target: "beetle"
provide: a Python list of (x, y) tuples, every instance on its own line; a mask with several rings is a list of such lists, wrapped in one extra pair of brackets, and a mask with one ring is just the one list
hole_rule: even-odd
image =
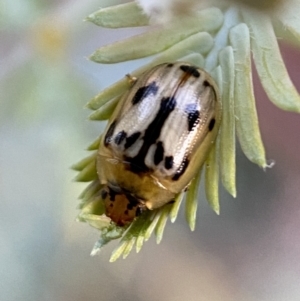
[(109, 120), (101, 139), (97, 157), (97, 173), (102, 186), (101, 195), (104, 202), (106, 215), (119, 226), (129, 225), (143, 210), (153, 210), (173, 201), (176, 195), (185, 189), (196, 175), (205, 161), (217, 135), (221, 119), (221, 102), (217, 85), (211, 76), (204, 70), (185, 62), (163, 63), (145, 72), (137, 79), (133, 80), (131, 88), (123, 95)]

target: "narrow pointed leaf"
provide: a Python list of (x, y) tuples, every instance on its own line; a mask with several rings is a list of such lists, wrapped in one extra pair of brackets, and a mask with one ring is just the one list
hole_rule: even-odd
[(111, 262), (115, 262), (123, 253), (126, 247), (128, 242), (126, 241), (125, 241), (120, 244), (122, 245), (120, 245), (113, 251), (109, 261)]
[(181, 204), (185, 194), (183, 191), (176, 196), (174, 204), (172, 206), (170, 213), (170, 219), (173, 224), (176, 221), (180, 207)]
[(233, 7), (228, 8), (226, 12), (224, 14), (224, 23), (223, 25), (216, 35), (214, 40), (215, 40), (214, 46), (210, 52), (206, 59), (205, 68), (208, 72), (212, 71), (214, 69), (218, 66), (218, 55), (221, 50), (228, 45), (228, 40), (229, 30), (235, 25), (239, 23), (239, 16), (237, 8), (235, 6), (231, 6)]
[(105, 213), (105, 209), (103, 200), (101, 196), (99, 195), (95, 195), (89, 199), (82, 207), (81, 212), (83, 214), (88, 214), (99, 215), (99, 216)]
[(220, 65), (218, 65), (211, 73), (211, 75), (215, 80), (219, 89), (219, 92), (222, 97), (223, 93), (223, 88), (222, 69)]
[(73, 165), (72, 166), (71, 168), (76, 171), (81, 171), (88, 165), (92, 162), (94, 162), (96, 158), (97, 154), (95, 151), (94, 153), (93, 153), (87, 157), (86, 157)]
[(120, 96), (127, 90), (131, 87), (131, 85), (127, 77), (124, 76), (123, 78), (112, 85), (106, 88), (88, 102), (86, 106), (90, 109), (95, 110), (99, 109), (102, 106), (112, 99), (116, 97)]
[(87, 186), (80, 195), (79, 198), (80, 199), (87, 199), (91, 197), (94, 193), (100, 189), (100, 183), (98, 179), (96, 179)]
[(139, 218), (142, 219), (142, 226), (137, 236), (136, 243), (136, 252), (138, 253), (141, 249), (144, 243), (145, 237), (146, 232), (149, 226), (151, 225), (155, 212), (150, 210), (146, 212)]
[(109, 119), (116, 107), (121, 98), (120, 96), (109, 101), (105, 104), (99, 108), (99, 109), (92, 113), (89, 117), (90, 120), (99, 120), (97, 121), (105, 120)]
[(110, 28), (117, 28), (128, 27), (143, 26), (148, 25), (149, 21), (148, 17), (144, 14), (141, 8), (137, 6), (136, 2), (130, 2), (128, 3), (122, 4), (109, 7), (101, 9), (89, 15), (86, 20), (90, 21), (99, 26)]
[(248, 11), (243, 11), (243, 16), (250, 29), (251, 35), (251, 47), (253, 54), (255, 65), (262, 84), (269, 98), (275, 105), (284, 110), (296, 112), (300, 112), (300, 97), (288, 74), (278, 46), (278, 42), (273, 29), (272, 24), (268, 16), (264, 14), (261, 14)]
[(273, 24), (277, 37), (282, 37), (286, 40), (300, 47), (300, 17), (299, 13), (300, 9), (300, 2), (296, 0), (289, 0), (283, 5), (280, 11), (276, 12), (273, 22)]
[(175, 61), (194, 52), (200, 54), (205, 55), (212, 49), (214, 42), (213, 38), (209, 33), (205, 32), (201, 32), (194, 34), (179, 42), (174, 45), (166, 50), (162, 52), (154, 58), (155, 59), (146, 66), (149, 68), (162, 63)]
[(231, 195), (235, 197), (236, 195), (236, 165), (235, 124), (234, 99), (234, 82), (235, 78), (234, 71), (234, 64), (233, 51), (231, 46), (228, 46), (222, 50), (219, 55), (219, 60), (222, 71), (222, 77), (223, 81), (222, 90), (222, 104), (223, 108), (222, 113), (222, 118), (219, 136), (220, 134), (220, 173), (222, 182), (224, 186)]
[(263, 168), (267, 167), (264, 148), (260, 133), (253, 88), (252, 79), (250, 44), (250, 36), (248, 28), (246, 24), (240, 24), (232, 29), (230, 32), (230, 42), (234, 49), (235, 71), (235, 80), (234, 99), (235, 105), (236, 127), (238, 137), (243, 151), (249, 160)]
[(139, 234), (138, 235), (136, 242), (136, 252), (138, 253), (141, 249), (143, 245), (145, 239), (145, 235), (149, 226), (151, 225), (152, 221), (152, 216), (156, 215), (155, 214), (154, 212), (149, 212), (145, 217), (144, 225), (143, 226)]
[[(189, 54), (193, 51), (205, 55), (212, 47), (214, 42), (212, 36), (205, 32), (201, 32), (193, 35), (169, 48), (161, 53), (155, 57), (153, 61), (130, 73), (133, 77), (139, 77), (142, 73), (151, 68), (159, 64), (167, 62), (175, 61)], [(131, 87), (130, 82), (126, 76), (111, 86), (105, 89), (93, 98), (87, 105), (90, 109), (96, 110), (98, 109), (112, 99), (116, 97), (120, 96), (127, 90)]]
[(100, 144), (101, 136), (99, 137), (88, 146), (87, 150), (89, 151), (96, 150), (98, 149)]
[(160, 210), (162, 211), (160, 215), (160, 217), (156, 226), (155, 230), (156, 240), (157, 244), (159, 244), (161, 242), (166, 224), (168, 219), (169, 213), (171, 208), (170, 205), (164, 205), (164, 207)]
[(123, 251), (123, 259), (124, 259), (128, 256), (132, 249), (136, 241), (136, 237), (132, 237), (128, 242), (127, 240), (127, 244)]
[(201, 11), (194, 17), (190, 17), (180, 18), (180, 21), (175, 21), (170, 24), (165, 26), (162, 28), (156, 28), (145, 33), (108, 45), (102, 47), (97, 50), (91, 55), (90, 59), (99, 63), (114, 63), (141, 58), (155, 54), (165, 50), (177, 43), (198, 32), (204, 31), (213, 32), (217, 30), (222, 25), (223, 19), (222, 12), (216, 8), (208, 8)]
[(186, 219), (191, 230), (192, 231), (196, 230), (195, 229), (196, 221), (196, 217), (198, 202), (198, 191), (200, 183), (201, 175), (201, 171), (199, 171), (198, 175), (193, 179), (188, 188), (188, 190), (186, 194), (186, 206), (185, 211)]
[(78, 217), (80, 221), (82, 221), (86, 222), (92, 227), (101, 231), (107, 228), (110, 224), (110, 219), (103, 215), (100, 215), (102, 216), (87, 213), (83, 213), (78, 216)]
[(211, 207), (215, 212), (215, 213), (219, 215), (220, 211), (219, 200), (219, 168), (217, 159), (218, 157), (218, 149), (217, 144), (218, 140), (214, 145), (207, 158), (205, 166), (205, 187), (206, 197), (208, 202)]
[(158, 209), (158, 211), (157, 209), (154, 217), (151, 223), (147, 229), (144, 236), (146, 242), (147, 241), (148, 241), (152, 234), (154, 229), (155, 229), (155, 228), (160, 217), (161, 212), (162, 211)]
[(75, 178), (74, 180), (78, 182), (87, 182), (92, 181), (97, 178), (96, 164), (96, 160), (95, 160), (91, 162), (81, 171), (79, 173)]

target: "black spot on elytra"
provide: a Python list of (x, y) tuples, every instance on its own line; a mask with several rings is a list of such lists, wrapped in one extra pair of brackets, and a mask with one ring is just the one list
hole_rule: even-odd
[(112, 202), (115, 201), (116, 194), (117, 196), (119, 193), (115, 191), (115, 190), (110, 187), (108, 187), (109, 198)]
[(142, 132), (136, 132), (126, 138), (125, 149), (126, 149), (132, 146), (137, 140), (140, 137), (141, 133)]
[(105, 146), (109, 146), (108, 145), (111, 141), (114, 130), (116, 126), (116, 121), (114, 121), (110, 126), (105, 136), (104, 141)]
[(215, 118), (212, 118), (210, 121), (208, 128), (209, 128), (209, 131), (212, 131), (214, 127), (215, 123)]
[(206, 87), (210, 87), (211, 86), (209, 82), (206, 80), (204, 80), (203, 85)]
[(125, 210), (124, 213), (126, 215), (128, 215), (128, 210)]
[(165, 66), (169, 68), (170, 68), (174, 66), (174, 64), (170, 63)]
[(159, 141), (156, 146), (156, 150), (154, 156), (154, 164), (157, 165), (163, 160), (164, 154), (164, 150), (163, 143), (160, 141)]
[(120, 132), (115, 136), (114, 141), (117, 145), (120, 145), (125, 138), (126, 138), (127, 134), (125, 131), (122, 131)]
[(165, 168), (169, 170), (170, 169), (172, 168), (174, 163), (174, 159), (173, 156), (167, 156), (165, 157), (165, 161), (164, 165), (165, 163)]
[(131, 210), (139, 204), (139, 201), (133, 196), (131, 194), (125, 193), (126, 196), (129, 202), (127, 206), (127, 209), (130, 210)]
[(158, 90), (158, 86), (157, 86), (155, 81), (154, 81), (147, 86), (141, 87), (137, 90), (137, 91), (132, 99), (132, 104), (134, 105), (138, 103), (145, 98), (150, 95), (156, 95), (156, 94)]
[(187, 73), (197, 78), (201, 77), (200, 76), (200, 72), (197, 69), (196, 67), (187, 65), (182, 65), (181, 64), (180, 69), (186, 73)]
[(134, 205), (135, 206), (139, 203), (138, 199), (131, 195), (132, 194), (126, 193), (126, 196), (130, 203)]
[(171, 112), (175, 109), (176, 105), (176, 101), (174, 97), (168, 97), (162, 99), (160, 104), (160, 108), (157, 114), (153, 120), (149, 125), (146, 130), (143, 138), (144, 142), (139, 152), (135, 157), (131, 158), (126, 158), (130, 164), (130, 171), (137, 173), (144, 173), (149, 171), (149, 168), (145, 164), (145, 158), (148, 152), (151, 145), (155, 144), (160, 135), (162, 128)]
[(200, 117), (200, 113), (198, 109), (197, 108), (197, 104), (195, 103), (190, 103), (192, 104), (187, 104), (185, 108), (185, 113), (187, 113), (188, 121), (188, 130), (191, 131), (193, 130), (195, 126), (199, 123)]
[(188, 158), (185, 158), (182, 162), (180, 166), (177, 170), (175, 174), (172, 178), (172, 180), (177, 181), (184, 173), (189, 164), (189, 162)]
[(132, 210), (134, 206), (133, 204), (129, 203), (128, 205), (127, 203), (127, 208), (128, 210)]

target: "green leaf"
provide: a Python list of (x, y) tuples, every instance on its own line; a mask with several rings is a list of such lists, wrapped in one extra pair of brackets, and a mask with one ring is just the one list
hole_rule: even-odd
[(289, 0), (280, 10), (275, 12), (275, 15), (273, 19), (273, 26), (275, 30), (277, 37), (284, 38), (284, 40), (289, 42), (299, 47), (300, 45), (300, 5), (299, 1), (293, 1)]
[(218, 154), (218, 150), (219, 138), (215, 143), (209, 154), (205, 164), (205, 187), (206, 197), (209, 204), (214, 211), (219, 215), (220, 211), (219, 200), (219, 175)]
[(279, 49), (277, 40), (270, 20), (268, 16), (264, 14), (256, 12), (243, 11), (243, 16), (250, 29), (251, 35), (251, 47), (257, 71), (262, 84), (269, 98), (275, 105), (284, 110), (296, 112), (300, 112), (300, 97), (289, 76), (287, 71)]
[(90, 115), (89, 118), (91, 120), (99, 120), (97, 121), (105, 120), (109, 119), (116, 107), (121, 98), (121, 96), (118, 96), (111, 100), (106, 103), (97, 110)]
[(116, 63), (140, 58), (149, 56), (163, 51), (175, 44), (198, 32), (204, 31), (213, 32), (217, 30), (223, 23), (223, 14), (218, 8), (208, 8), (197, 13), (195, 17), (190, 17), (180, 18), (180, 20), (174, 20), (171, 24), (167, 25), (162, 28), (156, 28), (145, 33), (128, 38), (100, 48), (93, 53), (90, 58), (92, 60), (99, 63)]
[(196, 217), (198, 201), (198, 191), (200, 183), (201, 175), (201, 170), (200, 170), (196, 177), (192, 180), (188, 188), (188, 190), (186, 194), (186, 206), (185, 211), (186, 219), (191, 230), (192, 231), (196, 230), (195, 229), (196, 221)]
[(122, 245), (120, 245), (113, 251), (109, 261), (111, 262), (115, 262), (123, 253), (126, 247), (127, 247), (128, 241), (125, 241), (120, 244)]
[(148, 241), (151, 236), (153, 232), (153, 231), (155, 228), (160, 217), (161, 211), (162, 210), (158, 209), (156, 210), (155, 211), (155, 215), (153, 216), (153, 220), (152, 220), (150, 225), (148, 227), (145, 233), (144, 238), (145, 241)]
[(101, 231), (109, 227), (111, 222), (110, 218), (109, 218), (104, 215), (97, 215), (86, 213), (80, 213), (77, 220), (87, 222), (89, 225)]
[(127, 240), (127, 244), (123, 251), (123, 259), (124, 259), (128, 256), (132, 249), (136, 241), (136, 237), (132, 237), (128, 242)]
[(161, 210), (160, 208), (161, 213), (155, 229), (156, 241), (158, 245), (161, 242), (166, 224), (166, 223), (168, 219), (169, 214), (171, 207), (168, 203), (166, 206), (165, 204)]
[[(169, 48), (161, 53), (153, 59), (153, 61), (130, 73), (134, 77), (138, 77), (144, 72), (157, 65), (162, 63), (175, 61), (194, 52), (199, 53), (205, 55), (212, 48), (213, 44), (213, 38), (209, 34), (204, 32), (200, 32), (193, 35)], [(131, 87), (130, 82), (126, 76), (116, 83), (105, 89), (92, 99), (87, 105), (90, 109), (96, 110), (98, 109), (112, 99), (119, 96), (123, 95), (123, 93)]]
[(141, 8), (137, 6), (136, 2), (130, 2), (128, 3), (122, 4), (109, 7), (101, 9), (91, 14), (87, 18), (87, 20), (99, 26), (110, 28), (135, 27), (138, 26), (143, 26), (148, 25), (149, 21), (148, 17), (144, 14)]
[(223, 88), (222, 69), (220, 65), (219, 64), (216, 68), (215, 67), (211, 73), (212, 78), (213, 77), (216, 82), (219, 89), (219, 92), (222, 98), (223, 92)]
[(92, 162), (94, 162), (96, 158), (97, 154), (97, 152), (95, 152), (90, 155), (86, 157), (78, 162), (71, 166), (72, 169), (76, 171), (81, 171), (88, 165)]
[(105, 213), (105, 209), (104, 204), (102, 197), (98, 194), (96, 194), (93, 196), (86, 202), (83, 205), (81, 209), (81, 213), (79, 214), (88, 214), (97, 215), (101, 215)]
[(96, 160), (94, 160), (91, 162), (81, 170), (75, 178), (74, 180), (78, 182), (87, 182), (92, 181), (97, 178), (96, 164)]
[(83, 191), (80, 195), (79, 198), (85, 200), (89, 198), (99, 190), (100, 190), (100, 183), (98, 179), (96, 179), (88, 185)]
[(222, 89), (222, 104), (223, 108), (222, 113), (222, 118), (220, 128), (220, 172), (222, 183), (229, 193), (234, 197), (236, 196), (236, 163), (235, 127), (234, 97), (234, 83), (235, 79), (234, 66), (233, 50), (231, 46), (228, 46), (220, 52), (219, 57), (220, 64), (222, 71), (223, 86)]
[(173, 224), (176, 221), (180, 206), (184, 197), (185, 193), (183, 192), (181, 192), (175, 197), (175, 201), (173, 205), (172, 206), (170, 213), (170, 219)]
[[(195, 53), (205, 55), (211, 50), (214, 44), (214, 40), (210, 34), (206, 32), (200, 32), (195, 34), (194, 34), (179, 42), (162, 52), (153, 59), (153, 61), (143, 67), (144, 70), (148, 69), (159, 64), (167, 62), (172, 62), (182, 58), (188, 55)], [(140, 73), (140, 69), (139, 70)]]
[(238, 137), (243, 151), (249, 160), (263, 168), (267, 167), (264, 148), (260, 133), (254, 94), (253, 90), (251, 65), (250, 42), (250, 36), (248, 28), (246, 24), (239, 24), (239, 25), (230, 30), (230, 42), (234, 50), (235, 72), (235, 80), (234, 99), (235, 105), (236, 127)]
[(98, 150), (100, 144), (101, 138), (101, 134), (100, 137), (99, 137), (90, 144), (87, 149), (88, 151), (97, 150)]
[(220, 29), (216, 35), (214, 40), (215, 40), (214, 46), (206, 58), (205, 69), (209, 72), (216, 68), (218, 65), (218, 57), (219, 53), (222, 49), (228, 45), (228, 38), (229, 30), (235, 25), (239, 23), (239, 16), (236, 7), (231, 7), (227, 9), (227, 10), (224, 14), (224, 21), (223, 25)]
[(149, 211), (146, 216), (144, 213), (144, 223), (137, 237), (136, 244), (136, 252), (138, 253), (141, 249), (145, 240), (145, 236), (148, 228), (151, 224), (154, 216), (155, 216), (155, 212), (153, 211)]

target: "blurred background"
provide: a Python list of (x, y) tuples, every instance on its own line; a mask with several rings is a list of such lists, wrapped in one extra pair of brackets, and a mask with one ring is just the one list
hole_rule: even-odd
[[(191, 233), (185, 221), (183, 211), (175, 224), (167, 224), (163, 241), (157, 246), (153, 238), (146, 243), (139, 255), (132, 252), (126, 260), (121, 259), (112, 264), (108, 262), (110, 255), (116, 244), (112, 243), (96, 257), (89, 256), (94, 243), (98, 238), (98, 232), (86, 224), (76, 222), (78, 195), (86, 185), (72, 182), (75, 174), (69, 167), (85, 156), (85, 147), (97, 137), (103, 128), (103, 123), (87, 121), (90, 112), (83, 105), (105, 87), (140, 65), (140, 61), (114, 65), (100, 65), (86, 60), (87, 56), (100, 46), (139, 32), (144, 29), (106, 30), (81, 20), (100, 7), (115, 4), (112, 0), (103, 1), (91, 0), (84, 1), (4, 0), (0, 5), (0, 235), (0, 301), (21, 301), (146, 300), (255, 301), (300, 300), (300, 141), (299, 137), (300, 123), (299, 115), (281, 111), (268, 101), (259, 83), (255, 78), (255, 85), (260, 124), (268, 159), (276, 161), (274, 168), (264, 171), (250, 163), (238, 149), (237, 156), (237, 198), (233, 199), (221, 188), (221, 216), (216, 216), (206, 203), (203, 192), (200, 196), (196, 231)], [(300, 91), (300, 51), (282, 43), (282, 52), (293, 80)]]

